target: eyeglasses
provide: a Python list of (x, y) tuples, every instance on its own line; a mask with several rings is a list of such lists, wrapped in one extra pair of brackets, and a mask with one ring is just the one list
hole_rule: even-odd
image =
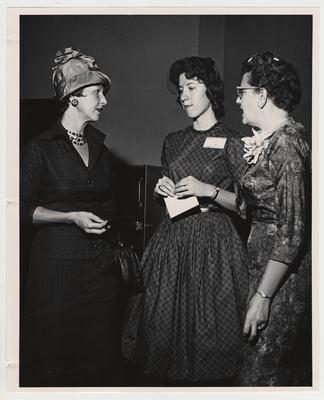
[(247, 90), (252, 90), (261, 89), (260, 87), (252, 86), (247, 87), (241, 86), (237, 86), (236, 88), (237, 96), (241, 99), (243, 96), (244, 91)]

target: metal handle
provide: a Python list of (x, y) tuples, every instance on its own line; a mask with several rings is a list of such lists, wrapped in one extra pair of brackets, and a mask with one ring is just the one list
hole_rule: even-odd
[(143, 207), (143, 205), (141, 197), (142, 197), (141, 194), (141, 186), (142, 180), (143, 178), (141, 177), (138, 182), (138, 203), (140, 207)]

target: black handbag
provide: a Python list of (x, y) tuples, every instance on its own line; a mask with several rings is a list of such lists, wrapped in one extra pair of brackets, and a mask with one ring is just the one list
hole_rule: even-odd
[(119, 238), (119, 234), (113, 236), (109, 235), (103, 243), (100, 253), (97, 260), (97, 265), (98, 271), (106, 275), (112, 275), (118, 278), (122, 283), (123, 288), (130, 294), (135, 294), (143, 291), (143, 270), (139, 259), (133, 246), (123, 243)]
[(143, 272), (141, 264), (135, 250), (131, 245), (127, 245), (120, 241), (118, 241), (112, 245), (113, 253), (113, 262), (119, 273), (121, 277), (123, 283), (126, 289), (129, 293), (134, 294), (143, 292)]
[(109, 228), (103, 238), (105, 240), (105, 244), (102, 248), (98, 260), (98, 270), (107, 275), (111, 274), (117, 277), (122, 283), (123, 289), (129, 294), (134, 294), (143, 292), (143, 272), (141, 263), (137, 254), (133, 246), (124, 242), (121, 237), (121, 233), (124, 222), (127, 219), (119, 216), (110, 216), (107, 218), (109, 221)]

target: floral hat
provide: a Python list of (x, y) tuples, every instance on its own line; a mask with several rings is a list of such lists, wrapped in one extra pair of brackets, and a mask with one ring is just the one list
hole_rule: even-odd
[(85, 55), (78, 50), (71, 47), (67, 47), (62, 51), (58, 51), (54, 60), (54, 66), (52, 67), (53, 73), (52, 79), (57, 99), (60, 101), (73, 92), (84, 87), (98, 84), (103, 85), (105, 93), (109, 90), (111, 85), (111, 81), (109, 77), (100, 71), (98, 66), (95, 61), (91, 56)]

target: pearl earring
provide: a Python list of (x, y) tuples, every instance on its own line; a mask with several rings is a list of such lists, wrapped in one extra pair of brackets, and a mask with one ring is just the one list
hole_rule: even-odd
[(77, 99), (71, 99), (71, 102), (72, 106), (76, 107), (78, 104), (79, 103)]

